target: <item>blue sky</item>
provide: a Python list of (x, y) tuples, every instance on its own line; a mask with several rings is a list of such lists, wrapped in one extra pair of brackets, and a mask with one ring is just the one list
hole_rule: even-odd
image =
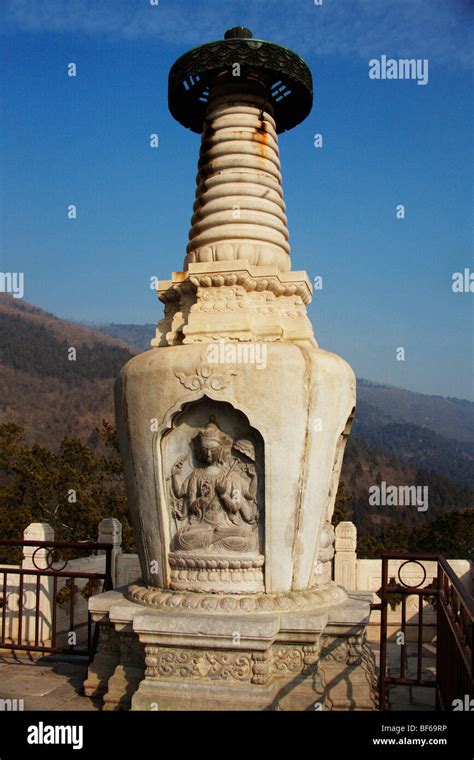
[[(315, 7), (314, 0), (198, 0), (162, 0), (154, 7), (146, 0), (2, 0), (1, 38), (4, 78), (2, 97), (1, 271), (25, 272), (25, 299), (63, 317), (89, 321), (156, 322), (162, 310), (149, 286), (150, 276), (167, 277), (182, 266), (191, 215), (200, 138), (174, 122), (167, 109), (167, 74), (176, 58), (191, 47), (223, 36), (225, 29), (236, 24), (249, 26), (257, 37), (287, 45), (304, 57), (313, 72), (315, 91), (313, 112), (303, 124), (279, 139), (292, 250), (292, 268), (323, 277), (324, 288), (316, 293), (310, 312), (320, 345), (345, 357), (362, 377), (424, 392), (473, 399), (473, 293), (452, 293), (452, 273), (474, 268), (472, 256), (473, 116), (472, 48), (473, 7), (470, 0), (327, 0)], [(429, 83), (369, 79), (368, 60), (381, 57), (429, 59)], [(67, 220), (68, 204), (77, 204), (78, 219)], [(149, 134), (159, 134), (160, 148), (149, 148)], [(313, 134), (323, 133), (324, 148), (315, 149)], [(406, 219), (396, 219), (396, 204), (405, 204)], [(77, 78), (66, 76), (69, 62), (77, 63)], [(396, 361), (396, 348), (405, 348), (405, 361)]]

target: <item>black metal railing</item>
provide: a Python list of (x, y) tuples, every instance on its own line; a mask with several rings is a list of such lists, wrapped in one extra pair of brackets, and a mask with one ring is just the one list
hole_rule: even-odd
[(473, 709), (470, 700), (474, 698), (474, 601), (461, 584), (444, 557), (438, 559), (438, 574), (437, 578), (438, 590), (437, 625), (437, 707), (442, 710), (452, 710), (456, 700), (461, 700), (458, 709)]
[[(436, 688), (436, 708), (442, 710), (452, 710), (456, 699), (468, 703), (474, 696), (473, 652), (474, 648), (474, 602), (442, 554), (416, 554), (383, 552), (381, 556), (382, 568), (381, 586), (378, 595), (382, 601), (371, 605), (372, 610), (380, 610), (380, 631), (379, 709), (388, 710), (387, 688), (390, 685), (420, 686)], [(423, 678), (424, 604), (425, 599), (431, 599), (436, 607), (436, 673), (433, 679)], [(399, 675), (387, 674), (388, 606), (394, 600), (401, 603), (400, 629), (401, 634)], [(418, 612), (416, 650), (416, 674), (413, 678), (406, 675), (407, 599), (410, 595), (418, 597)], [(421, 582), (411, 585), (403, 580), (401, 574), (404, 567), (410, 564), (418, 565), (422, 573)], [(423, 561), (437, 562), (437, 570), (431, 582), (426, 585), (427, 575)], [(389, 560), (403, 560), (396, 572), (396, 577), (389, 577)]]
[[(100, 591), (106, 591), (113, 588), (112, 573), (112, 547), (110, 543), (25, 540), (0, 540), (0, 547), (35, 547), (32, 557), (32, 567), (0, 566), (0, 578), (3, 574), (3, 588), (0, 595), (1, 613), (1, 625), (0, 648), (50, 653), (85, 655), (92, 659), (97, 641), (97, 624), (92, 632), (92, 616), (87, 610), (87, 642), (85, 647), (77, 646), (73, 643), (63, 646), (58, 646), (57, 615), (58, 604), (62, 604), (58, 598), (58, 581), (62, 578), (66, 579), (63, 588), (69, 608), (69, 622), (67, 634), (74, 633), (77, 626), (75, 618), (75, 608), (76, 580), (80, 579), (87, 580), (85, 599)], [(105, 568), (103, 572), (72, 571), (68, 569), (68, 559), (55, 560), (54, 555), (63, 549), (68, 553), (104, 551), (105, 555)], [(41, 610), (41, 594), (46, 595), (51, 615), (51, 620), (43, 620)], [(9, 609), (8, 598), (12, 594), (18, 597), (17, 609)], [(32, 603), (25, 607), (25, 583)], [(25, 622), (34, 629), (25, 636), (24, 626)], [(40, 561), (35, 555), (40, 551), (45, 549)], [(48, 632), (45, 644), (44, 629)], [(12, 575), (16, 580), (11, 582)], [(50, 577), (52, 581), (44, 581)]]

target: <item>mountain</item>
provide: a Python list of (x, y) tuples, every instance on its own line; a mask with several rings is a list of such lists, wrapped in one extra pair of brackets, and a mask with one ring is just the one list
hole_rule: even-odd
[(400, 460), (437, 471), (461, 484), (474, 486), (474, 403), (466, 400), (417, 393), (403, 389), (383, 385), (358, 378), (357, 387), (357, 405), (353, 433), (371, 443), (381, 450), (395, 454)]
[[(474, 489), (456, 482), (431, 468), (427, 469), (419, 466), (414, 462), (410, 463), (403, 461), (393, 454), (382, 450), (362, 438), (351, 435), (346, 448), (341, 477), (350, 496), (350, 507), (351, 517), (357, 525), (359, 531), (379, 532), (394, 522), (401, 522), (407, 526), (418, 527), (438, 518), (448, 511), (472, 509), (474, 505)], [(418, 486), (428, 488), (428, 507), (426, 511), (419, 511), (416, 506), (374, 506), (369, 503), (369, 489), (385, 480), (386, 486)]]
[(95, 429), (104, 418), (113, 423), (113, 381), (121, 366), (137, 352), (122, 342), (80, 325), (59, 319), (53, 315), (3, 293), (0, 300), (0, 421), (16, 423), (26, 428), (26, 441), (56, 449), (64, 435), (77, 436), (94, 447), (99, 441)]
[[(474, 506), (474, 403), (425, 395), (359, 380), (356, 416), (343, 467), (342, 478), (351, 497), (351, 512), (360, 530), (380, 531), (396, 519), (415, 527), (452, 509), (465, 510)], [(26, 443), (37, 443), (56, 452), (64, 436), (76, 436), (95, 450), (101, 450), (101, 441), (96, 429), (103, 419), (113, 423), (113, 383), (119, 370), (142, 346), (147, 348), (155, 330), (154, 325), (103, 325), (92, 327), (62, 320), (47, 312), (3, 294), (0, 298), (0, 422), (13, 422), (25, 428)], [(429, 487), (429, 509), (425, 514), (414, 507), (375, 507), (368, 504), (368, 489), (383, 480), (390, 485), (420, 485)]]
[[(353, 428), (353, 435), (364, 439), (384, 451), (393, 453), (401, 460), (426, 468), (436, 470), (460, 483), (474, 486), (474, 442), (446, 437), (427, 427), (391, 418), (376, 407), (362, 400), (358, 400)], [(457, 421), (453, 422), (453, 429)], [(463, 431), (462, 438), (466, 437)]]
[(108, 324), (91, 324), (90, 327), (94, 330), (117, 339), (140, 351), (145, 351), (149, 349), (151, 339), (155, 337), (156, 327), (155, 323), (137, 324), (106, 323)]
[[(464, 400), (417, 393), (403, 389), (383, 385), (362, 379), (357, 380), (357, 403), (355, 419), (351, 439), (359, 436), (385, 452), (394, 454), (402, 461), (428, 469), (433, 469), (461, 484), (474, 486), (474, 403)], [(93, 325), (95, 329), (122, 340), (142, 350), (147, 350), (155, 333), (155, 325), (103, 324)]]
[(448, 439), (452, 439), (457, 441), (474, 443), (474, 403), (466, 400), (418, 393), (394, 387), (382, 385), (362, 379), (357, 380), (358, 405), (362, 402), (371, 406), (372, 410), (378, 410), (380, 421), (387, 420), (394, 422), (405, 422), (427, 428)]

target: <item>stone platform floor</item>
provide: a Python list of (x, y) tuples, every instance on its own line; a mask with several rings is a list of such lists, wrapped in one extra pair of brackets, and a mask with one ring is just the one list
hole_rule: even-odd
[(54, 655), (44, 656), (23, 652), (14, 653), (6, 650), (0, 650), (0, 700), (12, 699), (22, 699), (25, 711), (39, 710), (56, 711), (64, 710), (71, 711), (96, 711), (101, 709), (101, 700), (92, 700), (82, 695), (82, 685), (87, 672), (87, 657), (77, 656), (66, 657)]
[[(436, 690), (434, 687), (405, 686), (399, 685), (389, 685), (388, 694), (391, 712), (400, 711), (434, 711)], [(436, 665), (436, 647), (432, 644), (424, 643), (422, 649), (422, 679), (435, 681)], [(387, 647), (388, 674), (394, 677), (400, 677), (400, 647), (394, 642), (389, 641)], [(405, 673), (405, 678), (415, 678), (417, 674), (417, 646), (415, 642), (408, 642), (406, 646)], [(379, 664), (379, 644), (371, 643), (371, 647), (375, 655), (378, 674)]]
[[(24, 711), (40, 710), (55, 711), (97, 711), (102, 709), (102, 699), (89, 699), (82, 692), (82, 685), (87, 673), (87, 658), (80, 656), (39, 655), (35, 653), (13, 653), (7, 650), (0, 650), (0, 699), (24, 699)], [(435, 707), (435, 688), (422, 687), (393, 686), (389, 688), (390, 711), (433, 711)], [(430, 644), (423, 644), (423, 678), (434, 678), (435, 666), (435, 647)], [(394, 676), (399, 674), (400, 647), (390, 641), (387, 649), (389, 670)], [(416, 644), (407, 643), (406, 677), (414, 677), (416, 668)], [(379, 645), (371, 643), (378, 667), (379, 661)]]

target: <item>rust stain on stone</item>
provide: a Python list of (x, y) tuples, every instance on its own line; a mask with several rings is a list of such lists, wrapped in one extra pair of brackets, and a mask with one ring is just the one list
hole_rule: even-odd
[(204, 181), (215, 173), (212, 165), (212, 161), (207, 163), (203, 163), (203, 165), (199, 168), (200, 174)]
[(255, 128), (257, 140), (259, 147), (259, 154), (261, 158), (266, 158), (266, 152), (265, 150), (268, 145), (268, 135), (267, 126), (264, 117), (263, 111), (261, 111), (259, 118), (259, 126)]

